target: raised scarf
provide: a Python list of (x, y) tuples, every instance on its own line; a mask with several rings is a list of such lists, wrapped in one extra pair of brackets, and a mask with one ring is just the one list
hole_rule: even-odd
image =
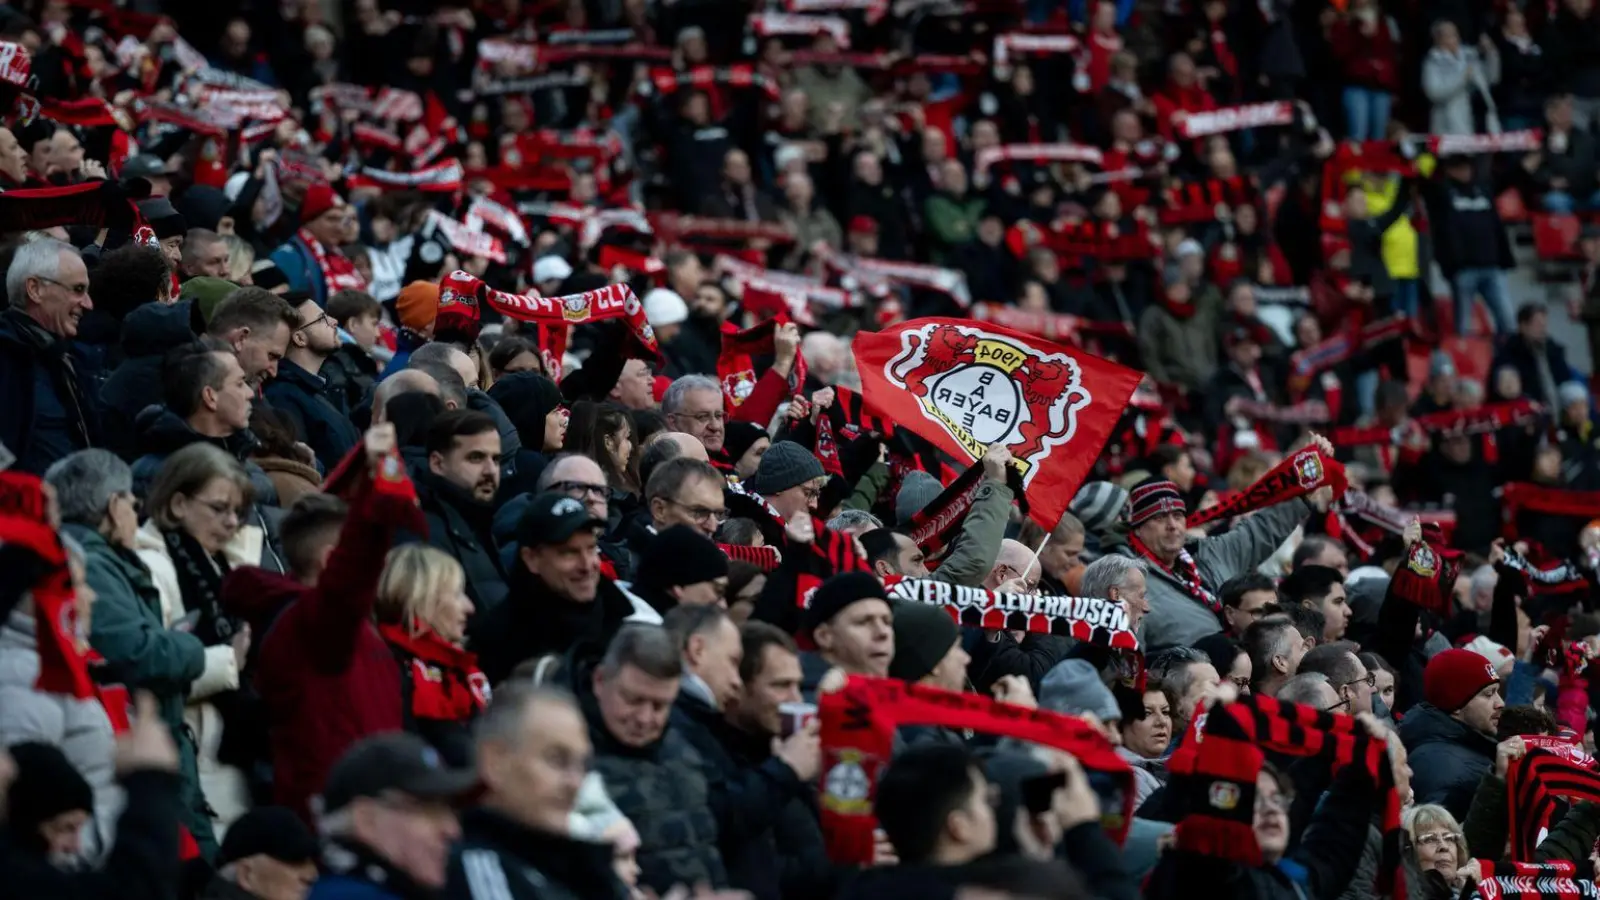
[(1370, 426), (1353, 426), (1334, 429), (1330, 437), (1333, 443), (1340, 447), (1354, 447), (1367, 445), (1400, 444), (1406, 431), (1414, 430), (1426, 435), (1469, 436), (1494, 433), (1504, 428), (1527, 424), (1537, 419), (1539, 413), (1535, 404), (1525, 399), (1507, 402), (1488, 404), (1473, 410), (1446, 410), (1417, 417), (1400, 426), (1392, 428), (1380, 425)]
[(1317, 448), (1308, 447), (1290, 455), (1240, 492), (1222, 502), (1191, 514), (1187, 520), (1188, 527), (1195, 528), (1221, 518), (1233, 517), (1310, 494), (1324, 486), (1331, 486), (1336, 498), (1343, 494), (1348, 485), (1343, 465)]
[(87, 658), (89, 651), (87, 631), (81, 627), (77, 602), (64, 546), (57, 532), (50, 526), (41, 480), (35, 475), (14, 471), (0, 472), (0, 543), (19, 546), (36, 556), (39, 564), (29, 573), (14, 571), (5, 573), (6, 577), (32, 576), (28, 588), (34, 607), (36, 645), (39, 658), (39, 673), (34, 687), (40, 692), (70, 695), (80, 700), (96, 696)]
[(1176, 828), (1177, 848), (1254, 867), (1264, 862), (1253, 829), (1256, 782), (1267, 752), (1325, 760), (1335, 772), (1347, 765), (1361, 766), (1385, 794), (1382, 810), (1383, 849), (1378, 881), (1379, 890), (1386, 893), (1400, 863), (1400, 799), (1396, 791), (1383, 742), (1363, 733), (1352, 716), (1334, 714), (1253, 694), (1227, 704), (1217, 703), (1195, 716), (1197, 740), (1188, 742), (1169, 760), (1170, 788), (1181, 800), (1185, 815)]
[[(755, 357), (770, 357), (775, 353), (774, 338), (777, 327), (790, 321), (786, 315), (780, 315), (747, 329), (739, 330), (729, 323), (724, 323), (720, 336), (721, 342), (717, 363), (717, 375), (722, 388), (725, 408), (730, 414), (750, 396), (758, 380), (770, 367), (770, 361), (758, 371), (754, 362)], [(807, 370), (804, 359), (797, 353), (787, 381), (786, 394), (792, 396), (804, 388)]]
[(885, 589), (892, 601), (936, 606), (947, 611), (959, 625), (990, 630), (1022, 631), (1072, 637), (1079, 641), (1121, 650), (1138, 650), (1137, 639), (1130, 627), (1126, 610), (1120, 602), (1108, 599), (999, 592), (926, 579), (891, 578), (885, 580)]
[(1445, 619), (1450, 618), (1453, 599), (1453, 589), (1460, 567), (1461, 552), (1433, 546), (1428, 540), (1422, 540), (1410, 546), (1402, 563), (1396, 567), (1387, 591), (1404, 599), (1417, 607), (1430, 611)]
[(297, 231), (297, 237), (305, 244), (312, 255), (323, 278), (328, 298), (342, 290), (366, 291), (366, 283), (349, 259), (337, 252), (330, 253), (308, 230), (302, 228)]
[(1181, 548), (1172, 566), (1162, 563), (1147, 546), (1136, 535), (1129, 533), (1130, 547), (1140, 556), (1176, 581), (1191, 598), (1205, 606), (1220, 617), (1222, 605), (1218, 597), (1206, 588), (1199, 574), (1197, 565), (1187, 548)]
[(1525, 756), (1511, 761), (1505, 774), (1511, 821), (1510, 858), (1525, 860), (1532, 859), (1541, 831), (1547, 827), (1558, 798), (1600, 802), (1600, 773), (1549, 750), (1530, 747)]
[(1571, 560), (1561, 560), (1552, 565), (1540, 566), (1512, 549), (1506, 548), (1502, 564), (1523, 574), (1531, 590), (1535, 593), (1563, 593), (1589, 590), (1590, 582), (1587, 573)]
[(1122, 808), (1104, 810), (1102, 822), (1120, 844), (1132, 819), (1134, 795), (1132, 770), (1100, 732), (1080, 718), (1004, 703), (972, 693), (957, 693), (893, 679), (850, 676), (843, 689), (818, 696), (822, 751), (820, 817), (829, 856), (838, 864), (863, 865), (872, 861), (876, 820), (872, 812), (876, 785), (892, 755), (897, 727), (936, 726), (1010, 737), (1063, 750), (1077, 758), (1086, 771), (1112, 776), (1121, 788)]
[[(912, 539), (928, 556), (936, 555), (949, 546), (960, 533), (985, 478), (981, 458), (954, 480), (925, 507), (913, 516), (909, 524)], [(1028, 516), (1028, 507), (1024, 492), (1021, 473), (1013, 467), (1007, 467), (1007, 480), (1023, 516)]]

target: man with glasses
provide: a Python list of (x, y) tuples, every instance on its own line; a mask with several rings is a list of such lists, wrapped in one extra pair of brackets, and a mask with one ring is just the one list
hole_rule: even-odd
[(461, 834), (455, 807), (476, 791), (479, 782), (473, 771), (445, 769), (437, 753), (416, 735), (397, 732), (370, 737), (356, 744), (332, 767), (323, 795), (321, 830), (328, 839), (322, 858), (323, 873), (307, 900), (329, 900), (342, 897), (395, 898), (422, 896), (445, 887), (451, 845)]
[(100, 443), (95, 398), (90, 391), (86, 372), (80, 372), (65, 344), (77, 336), (80, 320), (92, 307), (87, 270), (77, 250), (57, 240), (37, 240), (18, 247), (5, 277), (9, 306), (0, 316), (0, 390), (4, 411), (0, 441), (17, 456), (16, 469), (41, 475), (52, 463), (74, 452)]
[(325, 306), (329, 297), (338, 291), (348, 289), (363, 290), (367, 287), (352, 262), (341, 253), (354, 212), (326, 183), (316, 183), (307, 188), (299, 209), (300, 227), (293, 238), (273, 251), (271, 258), (288, 279), (290, 290), (308, 292), (319, 306)]
[(786, 522), (815, 513), (827, 476), (816, 456), (811, 451), (792, 441), (780, 441), (771, 445), (764, 455), (754, 475), (745, 485), (748, 490), (765, 498)]
[(323, 365), (340, 347), (337, 327), (322, 308), (303, 294), (296, 309), (301, 324), (292, 332), (288, 351), (279, 365), (277, 376), (265, 388), (264, 395), (273, 409), (284, 414), (294, 423), (297, 437), (311, 448), (324, 471), (332, 471), (360, 438), (346, 411), (335, 404), (336, 395), (331, 394), (321, 372)]
[(476, 726), (476, 766), (486, 791), (478, 805), (461, 814), (462, 836), (451, 865), (447, 897), (480, 899), (529, 895), (543, 897), (553, 888), (564, 896), (625, 896), (613, 870), (610, 844), (574, 839), (568, 822), (592, 763), (593, 749), (583, 715), (571, 695), (552, 688), (513, 683), (496, 692), (494, 699)]
[(680, 377), (671, 384), (663, 395), (661, 409), (671, 430), (686, 433), (699, 439), (712, 457), (718, 457), (723, 451), (725, 432), (724, 398), (719, 382), (710, 376), (694, 374)]
[[(563, 453), (558, 455), (540, 472), (535, 484), (537, 493), (555, 491), (582, 502), (591, 515), (608, 522), (608, 531), (616, 528), (621, 520), (613, 521), (609, 500), (610, 489), (603, 471), (593, 459), (579, 453)], [(627, 580), (633, 576), (635, 560), (628, 547), (619, 541), (602, 538), (600, 544), (604, 574), (612, 579)]]
[(1267, 613), (1267, 607), (1277, 602), (1277, 592), (1271, 578), (1258, 572), (1248, 572), (1230, 579), (1221, 586), (1222, 612), (1227, 634), (1237, 638), (1242, 637), (1247, 629)]
[(1307, 653), (1300, 663), (1299, 672), (1304, 673), (1312, 672), (1324, 674), (1338, 697), (1333, 711), (1351, 715), (1373, 712), (1373, 699), (1376, 680), (1374, 675), (1367, 671), (1357, 655), (1360, 647), (1352, 642), (1338, 641), (1317, 646)]
[(713, 540), (720, 524), (729, 517), (724, 497), (724, 479), (709, 463), (686, 457), (678, 457), (661, 464), (651, 474), (645, 488), (646, 501), (649, 512), (649, 523), (643, 532), (633, 534), (635, 555), (641, 554), (649, 540), (658, 532), (674, 525), (688, 525)]

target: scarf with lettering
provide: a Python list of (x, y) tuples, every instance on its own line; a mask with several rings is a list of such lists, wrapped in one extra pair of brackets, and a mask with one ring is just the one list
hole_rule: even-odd
[(1187, 548), (1180, 549), (1174, 563), (1170, 566), (1160, 560), (1136, 534), (1130, 533), (1128, 537), (1130, 545), (1137, 555), (1143, 558), (1176, 581), (1185, 593), (1217, 615), (1221, 614), (1222, 605), (1218, 596), (1206, 588), (1198, 571), (1197, 564)]
[(1512, 549), (1506, 548), (1503, 564), (1522, 573), (1532, 592), (1540, 594), (1585, 591), (1591, 586), (1586, 571), (1570, 560), (1561, 560), (1552, 565), (1540, 566)]
[(0, 472), (0, 543), (22, 546), (38, 558), (39, 564), (30, 572), (6, 572), (7, 577), (32, 576), (29, 592), (34, 608), (37, 650), (40, 663), (35, 689), (44, 693), (66, 694), (82, 700), (92, 697), (97, 693), (88, 666), (88, 637), (80, 623), (77, 599), (61, 538), (49, 524), (46, 501), (41, 480), (37, 476), (15, 471)]
[(1382, 809), (1383, 848), (1378, 881), (1379, 891), (1387, 891), (1400, 863), (1400, 799), (1396, 791), (1383, 742), (1367, 735), (1351, 717), (1253, 694), (1231, 703), (1214, 703), (1208, 711), (1197, 715), (1199, 741), (1187, 742), (1169, 761), (1170, 788), (1180, 800), (1186, 813), (1176, 829), (1177, 848), (1254, 867), (1264, 862), (1253, 829), (1256, 781), (1268, 752), (1324, 760), (1336, 772), (1349, 764), (1362, 767), (1385, 794)]
[(1222, 518), (1230, 518), (1310, 494), (1325, 486), (1331, 486), (1336, 498), (1342, 495), (1348, 484), (1343, 465), (1315, 447), (1308, 447), (1290, 455), (1241, 492), (1218, 504), (1191, 514), (1187, 520), (1188, 528), (1194, 528)]
[[(721, 346), (717, 360), (717, 375), (723, 391), (725, 407), (730, 414), (744, 403), (754, 389), (758, 380), (770, 367), (770, 359), (774, 352), (774, 335), (778, 326), (789, 322), (789, 317), (781, 315), (741, 331), (730, 323), (724, 323), (721, 334)], [(797, 353), (787, 381), (786, 394), (792, 395), (801, 390), (805, 382), (807, 369), (803, 358)], [(768, 362), (758, 371), (753, 360), (758, 356), (767, 358)]]
[(687, 88), (705, 89), (714, 86), (755, 89), (763, 93), (771, 102), (780, 100), (780, 88), (775, 82), (754, 70), (751, 65), (736, 65), (727, 67), (701, 66), (686, 72), (679, 72), (663, 69), (651, 72), (648, 81), (644, 83), (663, 96), (669, 96)]
[(1531, 747), (1525, 755), (1512, 761), (1507, 769), (1506, 782), (1511, 817), (1510, 856), (1514, 859), (1532, 859), (1541, 832), (1548, 827), (1551, 814), (1559, 798), (1600, 802), (1600, 772), (1572, 761), (1561, 754)]
[(134, 222), (136, 208), (111, 181), (90, 181), (74, 185), (19, 188), (0, 193), (0, 231), (17, 232), (78, 225), (94, 228)]
[(891, 577), (884, 582), (890, 601), (935, 606), (944, 609), (962, 626), (992, 630), (1009, 630), (1071, 637), (1079, 641), (1119, 650), (1138, 650), (1137, 639), (1130, 627), (1126, 610), (1120, 602), (1106, 599), (999, 592), (925, 579)]
[(1556, 861), (1547, 864), (1515, 863), (1501, 868), (1515, 867), (1518, 871), (1514, 874), (1499, 874), (1484, 877), (1463, 894), (1464, 900), (1597, 900), (1600, 896), (1600, 889), (1592, 878), (1562, 874), (1563, 867), (1571, 865), (1569, 861)]
[(328, 251), (316, 237), (302, 227), (296, 235), (307, 247), (313, 257), (324, 280), (328, 297), (342, 290), (366, 291), (366, 283), (350, 260), (341, 253)]
[(876, 822), (872, 812), (876, 786), (893, 752), (897, 727), (920, 725), (972, 730), (1056, 748), (1072, 754), (1088, 772), (1110, 776), (1118, 782), (1123, 802), (1120, 808), (1104, 810), (1101, 822), (1119, 843), (1124, 840), (1132, 818), (1134, 795), (1131, 769), (1102, 734), (1081, 718), (1003, 703), (973, 693), (958, 693), (892, 679), (850, 676), (843, 689), (818, 696), (822, 752), (820, 815), (827, 851), (835, 863), (854, 865), (871, 863)]

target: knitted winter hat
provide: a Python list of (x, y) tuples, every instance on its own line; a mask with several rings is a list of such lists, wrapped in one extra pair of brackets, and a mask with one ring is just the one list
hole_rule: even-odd
[(1093, 713), (1104, 722), (1121, 721), (1121, 710), (1110, 690), (1106, 686), (1092, 663), (1084, 659), (1067, 659), (1052, 667), (1041, 680), (1038, 699), (1038, 708), (1070, 715)]
[(420, 333), (433, 325), (438, 312), (439, 298), (439, 287), (437, 283), (422, 281), (414, 281), (401, 289), (395, 301), (395, 309), (400, 325)]
[(1486, 686), (1499, 681), (1493, 662), (1477, 652), (1453, 648), (1442, 651), (1430, 659), (1424, 671), (1424, 698), (1432, 705), (1444, 713), (1453, 713), (1466, 705)]
[(848, 607), (858, 602), (875, 599), (889, 603), (887, 595), (878, 579), (869, 574), (861, 572), (847, 572), (830, 578), (817, 588), (802, 618), (802, 632), (808, 636), (820, 625), (825, 624)]
[(1127, 491), (1108, 481), (1095, 481), (1081, 486), (1067, 510), (1080, 521), (1089, 534), (1098, 534), (1115, 524), (1129, 498)]
[(801, 485), (825, 475), (822, 465), (811, 451), (792, 441), (780, 441), (771, 445), (763, 456), (759, 467), (746, 486), (750, 491), (763, 496), (770, 497), (790, 488)]
[(729, 420), (725, 426), (724, 450), (728, 458), (736, 462), (758, 441), (764, 437), (769, 437), (767, 431), (760, 426), (753, 423)]
[(1134, 528), (1157, 516), (1174, 512), (1183, 513), (1187, 510), (1182, 496), (1175, 484), (1169, 480), (1154, 475), (1140, 482), (1129, 494), (1129, 524)]
[(636, 573), (635, 584), (642, 588), (664, 589), (710, 581), (728, 575), (728, 558), (714, 542), (695, 529), (681, 524), (664, 529), (649, 539), (641, 555)]
[(912, 470), (905, 475), (895, 499), (896, 524), (903, 525), (928, 505), (943, 492), (944, 488), (940, 481), (932, 475), (922, 470)]
[(919, 604), (902, 604), (895, 609), (894, 618), (895, 652), (889, 668), (889, 676), (913, 683), (930, 674), (960, 638), (960, 632), (954, 621), (943, 608)]
[(38, 826), (63, 813), (80, 810), (94, 812), (94, 797), (91, 787), (58, 747), (41, 742), (25, 742), (10, 746), (8, 750), (16, 766), (16, 778), (7, 795), (7, 815), (8, 831), (20, 842), (40, 852), (45, 850)]
[(307, 187), (300, 208), (300, 221), (302, 225), (311, 222), (339, 204), (339, 198), (330, 185), (319, 181), (311, 184)]

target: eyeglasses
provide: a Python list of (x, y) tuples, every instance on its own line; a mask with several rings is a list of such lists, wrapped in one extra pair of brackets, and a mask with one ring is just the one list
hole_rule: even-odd
[(725, 421), (726, 415), (723, 410), (713, 410), (711, 411), (696, 413), (674, 413), (674, 417), (680, 417), (690, 419), (702, 425), (706, 425), (714, 421), (719, 422)]
[(570, 495), (577, 499), (584, 495), (591, 496), (597, 499), (606, 499), (608, 492), (608, 487), (603, 484), (597, 484), (575, 481), (562, 481), (551, 484), (551, 490)]
[(1415, 844), (1420, 847), (1432, 849), (1446, 844), (1453, 845), (1461, 839), (1462, 835), (1456, 832), (1437, 832), (1419, 835), (1415, 840)]
[(329, 316), (324, 312), (310, 322), (300, 326), (296, 331), (305, 331), (317, 325), (329, 320)]
[(1338, 685), (1341, 687), (1364, 683), (1370, 688), (1376, 688), (1376, 672), (1368, 672), (1365, 677)]
[(1229, 677), (1232, 684), (1243, 693), (1248, 693), (1251, 685), (1251, 678), (1244, 676)]
[(802, 495), (809, 501), (815, 501), (821, 498), (822, 488), (818, 487), (808, 487), (801, 488)]
[(731, 512), (727, 508), (715, 509), (699, 506), (691, 506), (672, 499), (663, 498), (670, 504), (682, 508), (690, 518), (697, 522), (703, 522), (714, 518), (716, 522), (720, 524), (726, 522)]
[(55, 279), (42, 276), (32, 276), (40, 281), (56, 285), (65, 289), (77, 297), (84, 297), (88, 296), (90, 288), (89, 284), (74, 284), (70, 285)]
[(1270, 797), (1257, 793), (1254, 808), (1257, 813), (1265, 813), (1269, 812), (1288, 813), (1293, 803), (1293, 795), (1282, 793)]

